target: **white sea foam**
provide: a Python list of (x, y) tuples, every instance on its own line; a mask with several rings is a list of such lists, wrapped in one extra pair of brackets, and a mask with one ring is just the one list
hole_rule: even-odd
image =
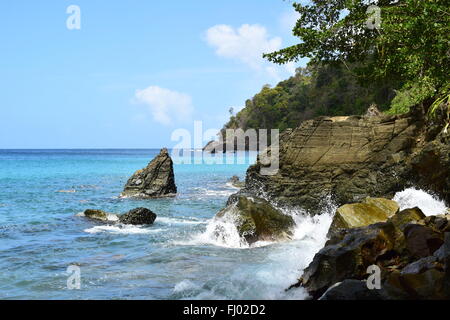
[(195, 195), (199, 198), (201, 199), (215, 197), (227, 197), (235, 193), (238, 189), (234, 187), (229, 187), (225, 189), (220, 189), (222, 190), (204, 188), (200, 187), (195, 189), (196, 193)]
[[(245, 249), (258, 247), (262, 247), (274, 244), (274, 242), (266, 241), (259, 241), (250, 245), (240, 236), (236, 226), (239, 222), (233, 212), (236, 208), (232, 207), (230, 210), (220, 217), (215, 217), (207, 222), (206, 231), (195, 235), (186, 241), (178, 241), (174, 244), (183, 245), (201, 245), (208, 244), (217, 246), (230, 248)], [(319, 239), (321, 243), (326, 241), (326, 235), (332, 220), (333, 215), (336, 209), (335, 206), (330, 205), (324, 210), (323, 214), (312, 217), (299, 210), (287, 210), (280, 208), (285, 214), (292, 216), (296, 224), (293, 234), (292, 240), (300, 240), (312, 238)]]
[(187, 291), (194, 290), (198, 288), (198, 286), (191, 281), (189, 280), (184, 280), (176, 284), (173, 290), (174, 293), (179, 293)]
[(249, 247), (245, 240), (240, 237), (236, 227), (236, 222), (231, 214), (227, 214), (220, 218), (215, 217), (208, 222), (205, 231), (201, 233), (195, 235), (190, 239), (186, 241), (178, 241), (174, 244), (183, 245), (198, 245), (209, 244), (218, 246), (222, 247), (233, 248), (247, 248)]
[(437, 215), (445, 213), (447, 209), (445, 203), (436, 197), (422, 190), (413, 188), (408, 188), (403, 191), (396, 194), (393, 199), (400, 205), (400, 209), (402, 210), (415, 207), (419, 207), (423, 212), (427, 216), (433, 215)]
[(181, 219), (165, 217), (162, 217), (158, 216), (156, 222), (159, 223), (167, 224), (171, 225), (175, 224), (176, 225), (192, 225), (205, 224), (208, 222), (206, 221), (195, 220)]
[(123, 225), (117, 224), (119, 225), (109, 225), (97, 226), (83, 230), (85, 232), (93, 234), (107, 232), (107, 233), (122, 234), (146, 234), (157, 233), (164, 230), (162, 229), (155, 229), (142, 227), (138, 226), (128, 225)]
[[(324, 209), (321, 215), (313, 216), (305, 215), (300, 211), (283, 211), (287, 214), (292, 215), (296, 223), (293, 240), (291, 241), (274, 244), (263, 251), (258, 253), (260, 262), (251, 267), (239, 268), (229, 275), (226, 282), (209, 283), (201, 288), (201, 292), (195, 294), (195, 299), (226, 299), (230, 297), (237, 299), (305, 299), (308, 295), (303, 288), (293, 289), (285, 292), (285, 289), (297, 282), (298, 277), (302, 274), (302, 270), (307, 267), (315, 255), (324, 245), (327, 239), (327, 235), (336, 207), (331, 205)], [(221, 229), (217, 227), (226, 224), (222, 221), (212, 220), (205, 231), (190, 243), (198, 243), (202, 240), (211, 244), (237, 248), (250, 248), (244, 243), (238, 237), (236, 229), (230, 225), (226, 228)], [(257, 243), (258, 248), (272, 243)], [(187, 285), (182, 282), (179, 287)]]

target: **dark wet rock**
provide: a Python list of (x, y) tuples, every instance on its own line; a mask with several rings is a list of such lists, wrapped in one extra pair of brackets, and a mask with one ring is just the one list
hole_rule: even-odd
[(173, 196), (175, 196), (177, 192), (177, 188), (175, 184), (175, 180), (173, 166), (173, 162), (166, 148), (163, 148), (160, 152), (148, 165), (146, 168), (136, 171), (127, 182), (121, 196), (126, 197), (131, 196), (131, 197), (154, 198)]
[(91, 209), (86, 209), (83, 213), (84, 216), (90, 219), (105, 222), (113, 222), (118, 220), (118, 216), (115, 214), (106, 212), (101, 210)]
[[(343, 229), (338, 232), (334, 233), (323, 249), (316, 254), (311, 264), (305, 269), (303, 274), (296, 286), (304, 286), (313, 298), (317, 299), (325, 293), (324, 298), (329, 299), (364, 299), (366, 293), (371, 297), (386, 299), (450, 299), (450, 289), (448, 284), (450, 277), (450, 233), (442, 231), (447, 227), (447, 216), (436, 216), (426, 217), (420, 209), (412, 208), (397, 213), (386, 221), (364, 227)], [(381, 271), (381, 283), (382, 289), (377, 293), (366, 291), (362, 285), (355, 281), (345, 282), (349, 280), (363, 281), (368, 278), (367, 267), (377, 265)]]
[(405, 236), (406, 246), (408, 250), (412, 257), (416, 258), (420, 258), (427, 257), (431, 255), (443, 245), (443, 235), (435, 231), (431, 228), (423, 225), (411, 224), (412, 225), (407, 225), (404, 231)]
[(279, 210), (275, 208), (265, 199), (248, 197), (241, 195), (237, 195), (230, 204), (216, 215), (217, 218), (225, 218), (234, 220), (240, 236), (245, 239), (247, 243), (251, 244), (257, 241), (277, 241), (290, 239), (292, 235), (292, 230), (295, 224), (292, 217), (284, 214)]
[(432, 268), (422, 272), (401, 273), (397, 271), (387, 274), (385, 281), (383, 283), (383, 287), (387, 293), (389, 299), (397, 299), (432, 300), (449, 299), (444, 292), (444, 272), (436, 268)]
[(445, 281), (444, 287), (444, 291), (447, 297), (450, 297), (450, 232), (446, 232), (444, 238), (445, 236), (445, 240), (444, 242), (442, 255), (444, 264), (444, 283)]
[(383, 255), (395, 249), (395, 228), (392, 223), (378, 223), (367, 227), (350, 229), (343, 239), (335, 244), (328, 244), (321, 250), (315, 256), (312, 263), (306, 268), (300, 280), (300, 284), (306, 287), (311, 296), (315, 299), (319, 298), (327, 289), (333, 285), (346, 279), (352, 279), (361, 280), (367, 277), (366, 271), (369, 266), (377, 264)]
[(157, 215), (150, 210), (146, 208), (136, 208), (132, 210), (131, 210), (127, 213), (124, 214), (119, 217), (119, 221), (124, 224), (139, 225), (144, 225), (153, 224), (157, 216)]
[(372, 290), (368, 289), (366, 281), (356, 280), (352, 279), (348, 279), (333, 286), (326, 291), (323, 296), (320, 297), (319, 300), (383, 300), (383, 294), (378, 290)]

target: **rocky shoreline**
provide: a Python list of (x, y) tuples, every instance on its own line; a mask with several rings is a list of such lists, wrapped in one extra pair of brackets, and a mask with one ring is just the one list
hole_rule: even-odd
[[(304, 214), (319, 215), (325, 202), (334, 202), (338, 207), (328, 233), (328, 240), (299, 278), (298, 282), (289, 288), (304, 287), (312, 299), (332, 300), (341, 299), (450, 299), (450, 212), (435, 212), (433, 216), (426, 216), (419, 207), (402, 210), (392, 198), (396, 192), (415, 186), (431, 191), (448, 203), (450, 199), (450, 137), (439, 130), (439, 125), (428, 122), (422, 113), (416, 110), (406, 115), (398, 116), (373, 115), (329, 118), (325, 117), (303, 122), (298, 128), (284, 132), (280, 137), (279, 170), (275, 175), (263, 175), (261, 169), (272, 164), (259, 156), (255, 165), (249, 167), (244, 184), (234, 175), (228, 182), (241, 190), (228, 198), (227, 206), (216, 214), (215, 219), (226, 219), (233, 222), (241, 239), (250, 246), (259, 241), (286, 241), (292, 239), (295, 220), (279, 208), (301, 209)], [(145, 168), (136, 171), (126, 184), (121, 197), (155, 198), (173, 196), (177, 193), (172, 160), (165, 148)], [(84, 216), (99, 221), (138, 225), (153, 224), (157, 215), (145, 208), (136, 208), (123, 215), (117, 215), (97, 210), (85, 210)], [(379, 272), (379, 288), (369, 288), (370, 269)]]
[[(426, 217), (418, 207), (400, 211), (398, 204), (391, 200), (395, 193), (414, 186), (429, 190), (448, 203), (450, 202), (450, 138), (440, 130), (440, 126), (427, 120), (419, 107), (408, 114), (398, 116), (374, 115), (343, 117), (325, 117), (303, 122), (298, 128), (284, 132), (280, 139), (280, 167), (278, 173), (272, 176), (261, 174), (261, 168), (271, 165), (259, 156), (257, 163), (248, 169), (244, 187), (236, 194), (229, 198), (227, 206), (218, 216), (232, 209), (240, 216), (241, 225), (245, 225), (251, 210), (243, 210), (243, 203), (265, 202), (262, 216), (275, 211), (274, 207), (300, 208), (311, 215), (319, 214), (324, 203), (331, 200), (339, 206), (328, 234), (329, 239), (324, 248), (317, 253), (298, 281), (291, 288), (303, 286), (313, 299), (333, 300), (350, 299), (450, 299), (450, 213), (436, 212), (434, 216)], [(377, 290), (370, 290), (367, 285), (368, 268), (379, 268), (381, 288)], [(256, 228), (251, 228), (243, 237), (250, 243), (260, 238)], [(289, 232), (289, 224), (271, 231), (270, 239), (286, 239), (286, 236), (277, 237), (281, 230)], [(278, 217), (268, 215), (274, 222)]]

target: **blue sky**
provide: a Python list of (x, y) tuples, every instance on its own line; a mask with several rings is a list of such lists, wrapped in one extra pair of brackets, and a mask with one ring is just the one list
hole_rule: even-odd
[[(175, 129), (183, 128), (193, 131), (193, 120), (202, 120), (204, 129), (221, 128), (227, 118), (229, 107), (238, 109), (265, 84), (274, 84), (290, 76), (295, 67), (304, 65), (305, 61), (290, 66), (276, 66), (260, 59), (261, 52), (287, 46), (297, 41), (289, 33), (296, 16), (289, 1), (275, 0), (229, 0), (151, 1), (147, 0), (117, 1), (83, 0), (33, 1), (16, 0), (0, 2), (0, 86), (0, 148), (147, 148), (172, 147), (177, 143), (170, 138)], [(67, 7), (73, 4), (81, 8), (81, 30), (70, 30), (66, 27)]]

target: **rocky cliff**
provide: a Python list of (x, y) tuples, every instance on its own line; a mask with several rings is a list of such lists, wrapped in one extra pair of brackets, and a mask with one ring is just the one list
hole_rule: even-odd
[(368, 196), (391, 198), (394, 193), (412, 185), (433, 191), (447, 201), (450, 201), (450, 151), (449, 138), (425, 123), (421, 114), (413, 113), (407, 115), (393, 116), (375, 116), (325, 117), (303, 122), (298, 128), (285, 132), (280, 138), (280, 167), (277, 174), (270, 176), (261, 175), (260, 170), (266, 163), (261, 159), (247, 171), (246, 184), (243, 192), (264, 195), (279, 204), (300, 207), (315, 212), (320, 209), (323, 200), (331, 196), (338, 205), (360, 201)]

